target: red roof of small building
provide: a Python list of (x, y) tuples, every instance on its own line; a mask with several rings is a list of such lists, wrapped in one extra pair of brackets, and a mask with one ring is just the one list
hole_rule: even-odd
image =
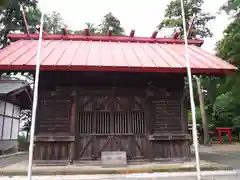
[[(90, 70), (105, 71), (122, 71), (145, 72), (186, 72), (186, 63), (184, 41), (180, 39), (152, 38), (121, 37), (107, 36), (93, 36), (71, 35), (44, 35), (44, 39), (42, 44), (41, 57), (41, 70), (64, 70), (69, 71), (73, 70), (78, 71)], [(0, 70), (35, 70), (36, 63), (37, 43), (38, 35), (28, 35), (10, 34), (9, 38), (13, 40), (18, 40), (0, 51)], [(189, 50), (192, 72), (197, 73), (205, 73), (209, 74), (213, 73), (220, 74), (236, 71), (237, 68), (230, 64), (205, 51), (199, 47), (204, 42), (197, 40), (189, 40)]]

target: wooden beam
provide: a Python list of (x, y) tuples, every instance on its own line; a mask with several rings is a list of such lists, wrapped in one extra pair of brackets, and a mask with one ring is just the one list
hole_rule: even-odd
[(194, 15), (189, 25), (189, 27), (187, 33), (187, 37), (188, 39), (192, 37), (192, 33), (194, 24), (196, 19), (196, 15)]
[[(76, 136), (76, 127), (75, 129), (76, 125), (76, 91), (73, 91), (71, 97), (72, 95), (71, 110), (70, 126), (70, 131), (72, 135)], [(75, 154), (75, 141), (71, 143), (70, 146), (70, 163), (72, 163), (76, 155)]]
[(151, 141), (149, 141), (147, 137), (148, 135), (153, 133), (152, 123), (153, 121), (153, 116), (152, 118), (150, 110), (151, 108), (151, 104), (149, 99), (147, 95), (147, 89), (146, 92), (145, 96), (143, 100), (144, 112), (144, 116), (146, 124), (145, 135), (148, 142), (149, 143), (146, 149), (146, 153), (150, 162), (153, 161), (153, 145)]
[(100, 148), (98, 152), (94, 155), (94, 158), (97, 158), (101, 156), (101, 153), (107, 146), (114, 137), (115, 136), (109, 136), (107, 140), (105, 142)]
[(24, 9), (22, 5), (20, 4), (22, 3), (19, 3), (20, 7), (21, 14), (23, 19), (24, 26), (27, 34), (28, 36), (30, 34), (27, 21), (26, 18)]
[(86, 150), (87, 150), (88, 146), (90, 145), (93, 140), (93, 136), (91, 136), (87, 143), (83, 148), (80, 153), (79, 157), (81, 158)]

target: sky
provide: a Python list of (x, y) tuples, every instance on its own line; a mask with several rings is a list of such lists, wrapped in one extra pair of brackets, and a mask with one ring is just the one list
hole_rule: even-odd
[[(96, 25), (100, 24), (102, 19), (104, 15), (110, 12), (120, 20), (122, 25), (126, 32), (130, 32), (131, 29), (135, 29), (135, 35), (138, 36), (150, 37), (152, 33), (156, 28), (156, 27), (163, 19), (164, 15), (164, 11), (167, 5), (171, 0), (122, 0), (120, 1), (108, 0), (45, 0), (40, 0), (38, 5), (41, 10), (45, 13), (50, 13), (53, 11), (59, 12), (70, 29), (74, 29), (78, 30), (84, 28), (86, 22), (90, 22), (96, 24)], [(214, 34), (212, 38), (205, 39), (204, 43), (203, 48), (211, 52), (213, 52), (214, 47), (216, 42), (222, 38), (222, 33), (230, 21), (225, 14), (219, 14), (216, 19), (208, 24), (213, 33)], [(218, 12), (219, 8), (227, 1), (225, 0), (205, 0), (203, 7), (203, 11), (207, 12), (214, 13)]]

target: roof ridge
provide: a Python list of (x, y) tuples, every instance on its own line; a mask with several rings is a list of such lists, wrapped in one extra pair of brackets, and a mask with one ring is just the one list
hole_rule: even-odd
[[(136, 43), (151, 43), (170, 44), (183, 44), (185, 43), (183, 39), (166, 38), (140, 37), (120, 36), (109, 36), (97, 35), (89, 36), (83, 35), (69, 34), (65, 35), (61, 34), (44, 34), (43, 37), (44, 40), (57, 40), (86, 41), (90, 41), (109, 42), (117, 42)], [(8, 37), (9, 39), (14, 41), (19, 40), (38, 40), (39, 38), (39, 34), (9, 34)], [(187, 43), (192, 44), (199, 46), (200, 46), (205, 42), (202, 40), (189, 39)]]

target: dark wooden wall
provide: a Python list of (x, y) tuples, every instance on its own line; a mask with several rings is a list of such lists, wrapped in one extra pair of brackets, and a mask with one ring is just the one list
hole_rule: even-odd
[(69, 161), (87, 159), (99, 159), (101, 151), (110, 150), (121, 150), (126, 151), (129, 159), (143, 158), (148, 159), (166, 159), (189, 157), (189, 150), (187, 130), (187, 110), (184, 95), (184, 74), (178, 74), (133, 73), (123, 73), (83, 72), (42, 72), (40, 78), (39, 100), (37, 117), (36, 132), (35, 160), (58, 160)]

